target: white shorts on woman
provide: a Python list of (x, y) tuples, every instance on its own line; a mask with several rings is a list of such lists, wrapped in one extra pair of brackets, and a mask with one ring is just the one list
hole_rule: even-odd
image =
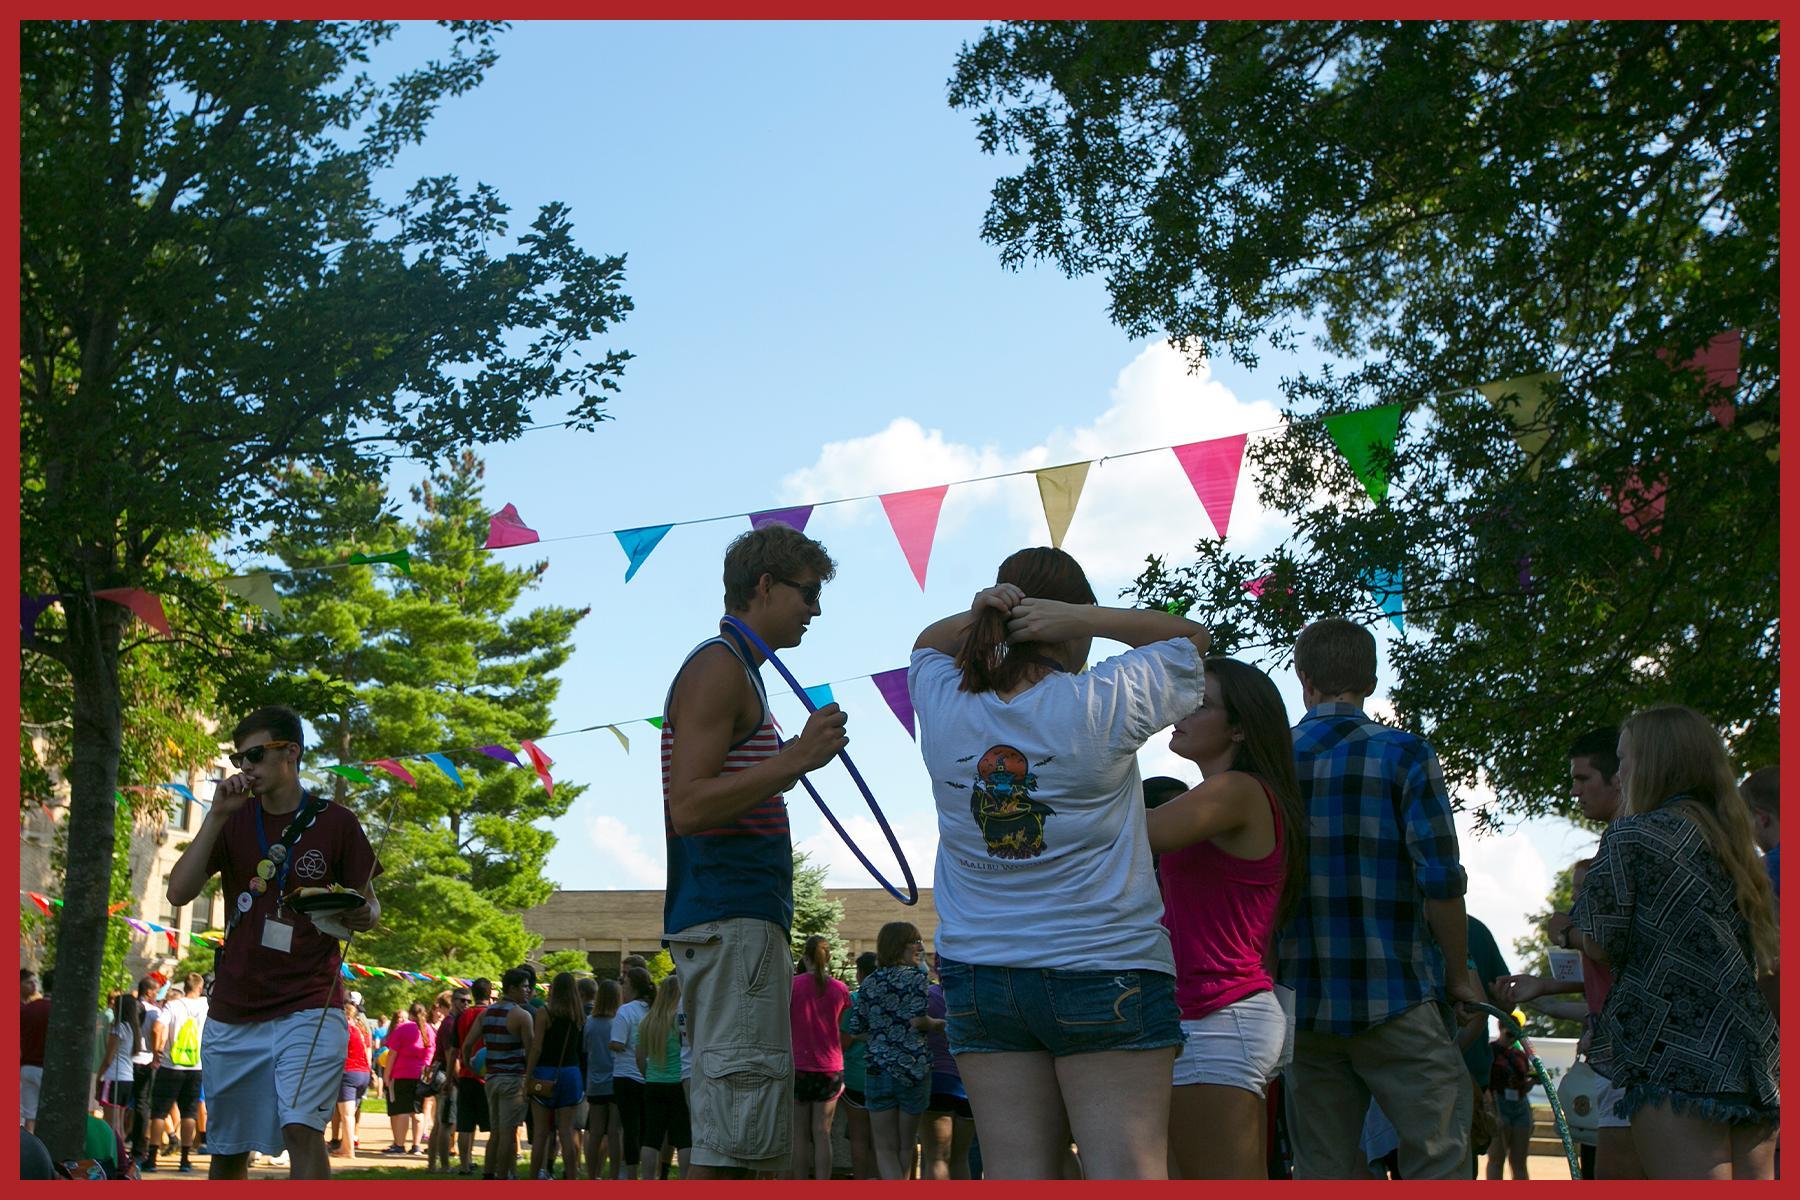
[(1173, 1068), (1173, 1086), (1204, 1084), (1232, 1086), (1264, 1096), (1269, 1080), (1276, 1074), (1286, 1034), (1286, 1017), (1273, 992), (1265, 991), (1248, 996), (1199, 1019), (1180, 1021), (1187, 1038)]

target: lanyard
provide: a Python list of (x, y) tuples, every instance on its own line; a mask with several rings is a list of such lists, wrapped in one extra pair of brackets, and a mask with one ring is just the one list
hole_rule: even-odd
[(241, 917), (249, 912), (253, 905), (255, 896), (273, 887), (276, 899), (276, 912), (280, 911), (286, 880), (292, 864), (292, 850), (302, 833), (316, 823), (318, 815), (326, 806), (324, 798), (308, 794), (290, 819), (281, 841), (272, 847), (268, 840), (261, 801), (257, 799), (254, 812), (254, 822), (262, 858), (248, 887), (238, 896), (234, 912), (228, 916), (227, 929), (228, 936)]

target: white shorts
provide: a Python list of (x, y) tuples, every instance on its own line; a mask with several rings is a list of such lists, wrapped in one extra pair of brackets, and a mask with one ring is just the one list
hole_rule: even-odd
[(217, 1156), (255, 1151), (274, 1156), (284, 1152), (283, 1126), (302, 1125), (322, 1133), (338, 1099), (348, 1041), (346, 1018), (341, 1007), (324, 1010), (305, 1010), (262, 1022), (229, 1024), (214, 1016), (206, 1022), (201, 1050), (208, 1111), (207, 1149)]
[(1263, 1095), (1277, 1068), (1286, 1035), (1286, 1018), (1273, 992), (1264, 991), (1239, 1000), (1200, 1019), (1180, 1021), (1187, 1038), (1172, 1070), (1174, 1086), (1204, 1084), (1232, 1086)]
[(20, 1102), (21, 1122), (36, 1120), (43, 1072), (42, 1066), (20, 1065)]
[(1616, 1086), (1610, 1081), (1596, 1073), (1600, 1086), (1595, 1096), (1596, 1118), (1596, 1127), (1600, 1129), (1629, 1129), (1631, 1125), (1629, 1119), (1616, 1116), (1614, 1110), (1616, 1105), (1624, 1099), (1624, 1089)]

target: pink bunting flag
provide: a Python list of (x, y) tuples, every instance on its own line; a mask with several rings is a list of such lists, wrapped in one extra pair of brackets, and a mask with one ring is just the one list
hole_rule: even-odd
[(553, 761), (530, 741), (522, 739), (520, 744), (530, 758), (534, 768), (548, 795), (553, 796), (553, 782), (549, 769), (553, 765)]
[[(1633, 471), (1614, 493), (1615, 501), (1626, 527), (1633, 532), (1646, 537), (1661, 532), (1667, 486), (1667, 476), (1662, 476), (1647, 484)], [(1660, 547), (1655, 547), (1652, 554), (1660, 556)]]
[(492, 758), (518, 766), (523, 765), (513, 753), (505, 747), (497, 744), (478, 747), (480, 752)]
[[(1678, 369), (1699, 370), (1705, 375), (1704, 393), (1709, 397), (1709, 410), (1721, 427), (1729, 429), (1735, 423), (1736, 405), (1726, 394), (1734, 389), (1738, 383), (1743, 333), (1739, 330), (1729, 330), (1712, 338), (1689, 359), (1679, 365)], [(1668, 350), (1659, 350), (1658, 355), (1666, 360), (1669, 356)]]
[(129, 588), (100, 589), (93, 593), (96, 598), (108, 600), (128, 608), (141, 620), (165, 636), (171, 633), (160, 598), (141, 589)]
[(907, 668), (901, 667), (877, 673), (872, 678), (878, 690), (896, 717), (916, 742), (915, 715), (907, 684)]
[(1173, 451), (1207, 513), (1220, 540), (1226, 539), (1248, 434), (1239, 434), (1196, 443), (1173, 447)]
[[(1276, 577), (1272, 574), (1267, 574), (1255, 578), (1246, 580), (1242, 584), (1244, 589), (1260, 599), (1264, 594), (1268, 586)], [(1291, 585), (1282, 589), (1287, 595), (1291, 595), (1295, 592)]]
[(916, 490), (886, 494), (880, 498), (900, 545), (920, 587), (924, 590), (928, 563), (943, 500), (949, 484)]
[(539, 542), (539, 534), (524, 524), (513, 504), (508, 503), (499, 512), (489, 516), (490, 532), (483, 549), (497, 549)]
[(400, 764), (397, 760), (389, 758), (378, 760), (371, 760), (368, 765), (378, 768), (400, 779), (408, 785), (416, 788), (416, 778)]

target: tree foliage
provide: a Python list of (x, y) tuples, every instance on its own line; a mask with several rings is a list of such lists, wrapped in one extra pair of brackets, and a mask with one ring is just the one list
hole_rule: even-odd
[[(516, 611), (548, 566), (543, 560), (510, 566), (482, 547), (488, 531), (479, 460), (471, 452), (434, 471), (412, 493), (418, 519), (405, 523), (395, 516), (380, 485), (316, 471), (290, 471), (278, 484), (285, 511), (310, 514), (272, 532), (270, 543), (284, 567), (284, 604), (261, 662), (266, 694), (242, 699), (245, 705), (279, 699), (297, 706), (320, 736), (306, 760), (315, 774), (327, 765), (448, 751), (464, 786), (416, 757), (406, 761), (414, 786), (375, 770), (373, 787), (327, 775), (337, 799), (360, 811), (371, 840), (381, 840), (383, 922), (354, 943), (357, 958), (437, 974), (497, 977), (538, 945), (518, 914), (543, 902), (553, 888), (542, 872), (555, 838), (542, 824), (562, 815), (586, 787), (564, 777), (548, 795), (534, 773), (475, 752), (474, 747), (542, 736), (583, 610), (548, 606)], [(416, 554), (405, 573), (388, 564), (308, 572), (305, 568), (398, 549)], [(398, 1003), (420, 987), (372, 979), (363, 990), (371, 1003)]]
[(790, 932), (791, 951), (797, 964), (800, 960), (806, 940), (815, 933), (830, 938), (832, 952), (831, 973), (841, 976), (846, 974), (850, 964), (846, 949), (837, 936), (844, 914), (842, 902), (827, 897), (824, 881), (830, 870), (826, 865), (813, 865), (806, 853), (795, 851), (793, 855), (793, 886), (794, 914)]
[[(1133, 590), (1141, 600), (1200, 613), (1223, 651), (1269, 648), (1281, 659), (1306, 621), (1333, 614), (1384, 621), (1369, 574), (1400, 571), (1407, 636), (1391, 646), (1389, 690), (1402, 723), (1434, 741), (1453, 785), (1492, 785), (1498, 801), (1479, 818), (1570, 810), (1560, 779), (1567, 737), (1656, 701), (1681, 700), (1711, 715), (1746, 766), (1773, 759), (1777, 726), (1778, 134), (1777, 28), (1770, 22), (1015, 23), (993, 28), (958, 57), (950, 101), (974, 113), (982, 148), (1020, 164), (996, 183), (983, 231), (1010, 267), (1037, 260), (1106, 279), (1113, 319), (1131, 335), (1163, 333), (1197, 361), (1222, 352), (1251, 364), (1263, 344), (1290, 353), (1312, 336), (1325, 365), (1285, 377), (1285, 427), (1248, 451), (1261, 503), (1288, 520), (1293, 533), (1266, 557), (1203, 541), (1189, 565), (1152, 559)], [(1394, 486), (1373, 504), (1316, 417), (1406, 401), (1410, 417), (1391, 455), (1377, 455)], [(1742, 331), (1742, 371), (1729, 395), (1683, 364), (1724, 330)], [(1540, 413), (1520, 394), (1489, 401), (1472, 386), (1558, 371)], [(1621, 519), (1620, 498), (1667, 481), (1661, 515), (1633, 500), (1634, 523)], [(1274, 576), (1256, 596), (1245, 580)]]
[(515, 239), (506, 206), (493, 188), (444, 177), (422, 180), (394, 202), (380, 201), (373, 182), (419, 139), (438, 101), (476, 87), (495, 59), (493, 22), (449, 22), (447, 56), (379, 82), (361, 69), (391, 23), (42, 21), (20, 26), (21, 392), (21, 572), (27, 586), (63, 596), (64, 630), (24, 645), (69, 675), (71, 851), (59, 952), (59, 990), (84, 1001), (53, 1012), (40, 1130), (57, 1159), (75, 1157), (82, 1134), (82, 1070), (93, 1034), (75, 1018), (98, 993), (121, 737), (120, 661), (143, 643), (121, 607), (93, 596), (107, 587), (144, 588), (163, 596), (178, 641), (218, 668), (231, 666), (238, 612), (204, 571), (182, 571), (167, 542), (187, 533), (255, 539), (280, 509), (269, 483), (290, 462), (374, 480), (393, 455), (437, 456), (461, 445), (515, 437), (540, 399), (560, 398), (573, 425), (592, 429), (629, 356), (594, 343), (629, 312), (621, 256), (595, 256), (579, 246), (566, 206), (547, 203)]

